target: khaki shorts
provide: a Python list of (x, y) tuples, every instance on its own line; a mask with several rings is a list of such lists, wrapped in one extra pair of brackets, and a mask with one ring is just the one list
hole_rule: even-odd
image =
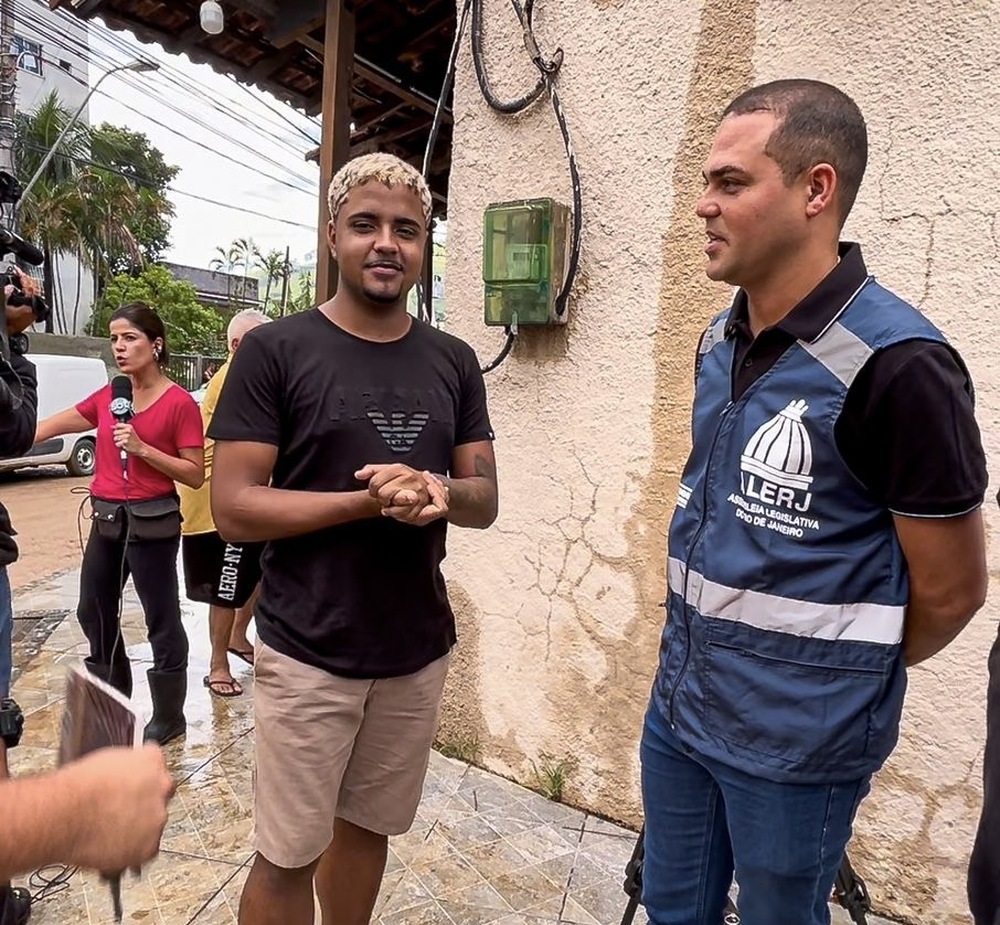
[(339, 677), (279, 653), (258, 640), (255, 653), (254, 709), (256, 742), (255, 821), (255, 849), (267, 860), (281, 868), (303, 868), (317, 859), (331, 843), (335, 817), (384, 835), (402, 834), (411, 826), (420, 800), (432, 743), (437, 730), (441, 699), (450, 656), (446, 655), (416, 673), (404, 677), (368, 680)]

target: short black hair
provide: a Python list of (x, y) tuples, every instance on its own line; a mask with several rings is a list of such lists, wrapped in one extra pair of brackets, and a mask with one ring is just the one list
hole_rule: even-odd
[(153, 344), (158, 339), (163, 343), (158, 360), (160, 367), (166, 367), (169, 362), (169, 354), (164, 323), (156, 311), (142, 301), (135, 301), (122, 306), (115, 310), (110, 317), (109, 322), (117, 320), (125, 320), (141, 331)]
[(786, 183), (790, 183), (807, 170), (819, 163), (829, 163), (836, 171), (839, 182), (839, 205), (841, 226), (845, 222), (853, 206), (867, 166), (868, 152), (867, 128), (859, 107), (846, 93), (827, 83), (809, 79), (784, 79), (750, 88), (731, 102), (722, 117), (770, 111), (779, 121), (767, 144), (764, 152), (779, 165)]

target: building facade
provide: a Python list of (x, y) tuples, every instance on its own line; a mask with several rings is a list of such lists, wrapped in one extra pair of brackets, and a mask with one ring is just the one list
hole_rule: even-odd
[[(19, 6), (14, 19), (14, 39), (11, 50), (17, 55), (16, 105), (19, 112), (31, 112), (54, 90), (66, 109), (75, 113), (89, 92), (88, 28), (85, 22), (49, 11), (48, 3), (26, 0)], [(54, 279), (60, 318), (55, 321), (59, 333), (81, 334), (90, 318), (95, 295), (93, 274), (72, 253), (61, 253), (55, 258)], [(85, 123), (90, 120), (86, 108), (79, 119)], [(23, 184), (30, 178), (18, 175)]]
[[(731, 98), (754, 83), (787, 76), (815, 77), (838, 84), (857, 100), (869, 123), (869, 169), (844, 237), (862, 242), (869, 268), (884, 283), (921, 308), (963, 352), (976, 382), (978, 413), (990, 462), (1000, 448), (1000, 376), (990, 361), (998, 349), (994, 317), (1000, 274), (997, 216), (1000, 211), (1000, 80), (1000, 1), (952, 4), (828, 3), (821, 8), (804, 0), (646, 0), (548, 0), (536, 15), (536, 34), (545, 56), (561, 46), (566, 58), (557, 82), (583, 176), (584, 240), (581, 270), (566, 327), (522, 331), (511, 356), (487, 378), (502, 488), (499, 521), (483, 534), (453, 530), (446, 566), (461, 633), (439, 738), (496, 770), (528, 783), (559, 770), (566, 775), (565, 800), (631, 823), (640, 823), (638, 745), (664, 614), (666, 533), (689, 444), (693, 359), (697, 340), (709, 317), (728, 304), (730, 293), (704, 277), (703, 226), (693, 212), (702, 188), (701, 169), (720, 111)], [(907, 921), (966, 923), (965, 871), (980, 806), (987, 654), (1000, 618), (1000, 591), (994, 586), (985, 609), (949, 649), (911, 672), (900, 743), (861, 809), (850, 852), (881, 910)], [(510, 120), (487, 108), (465, 44), (456, 79), (453, 160), (449, 195), (448, 328), (473, 343), (483, 364), (500, 350), (502, 331), (483, 326), (482, 215), (490, 202), (549, 196), (572, 202), (563, 144), (545, 96), (527, 114)], [(523, 95), (538, 79), (507, 0), (485, 0), (486, 60), (494, 93), (509, 100)], [(998, 554), (992, 541), (1000, 521), (992, 486), (985, 506), (993, 577)]]

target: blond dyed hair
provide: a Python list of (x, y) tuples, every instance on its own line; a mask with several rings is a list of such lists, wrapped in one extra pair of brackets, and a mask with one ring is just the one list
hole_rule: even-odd
[(394, 155), (386, 153), (372, 153), (359, 156), (347, 162), (334, 176), (328, 188), (328, 205), (331, 221), (335, 221), (351, 190), (370, 182), (378, 182), (388, 187), (402, 186), (416, 193), (421, 202), (426, 227), (430, 226), (432, 211), (432, 197), (427, 183), (418, 170)]

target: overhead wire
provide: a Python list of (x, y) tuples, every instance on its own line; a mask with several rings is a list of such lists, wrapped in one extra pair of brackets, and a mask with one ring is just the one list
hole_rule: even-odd
[[(131, 58), (148, 56), (140, 43), (110, 28), (98, 20), (88, 21), (88, 40), (83, 42), (73, 35), (71, 29), (62, 34), (56, 29), (56, 37), (72, 41), (76, 46), (75, 52), (83, 58), (94, 53), (110, 63), (110, 57), (107, 53), (93, 47), (89, 40), (93, 36), (102, 44), (127, 55)], [(212, 87), (170, 62), (160, 59), (158, 74), (165, 77), (169, 74), (172, 87), (181, 89), (199, 103), (210, 105), (218, 111), (256, 131), (260, 127), (258, 122), (239, 118), (239, 110), (222, 106), (217, 103), (218, 87)], [(250, 88), (240, 84), (239, 86), (261, 105), (277, 116), (286, 124), (294, 128), (315, 144), (311, 136), (302, 130), (284, 113), (274, 107), (262, 96), (257, 96)], [(21, 8), (20, 12), (30, 20), (32, 25), (48, 30), (51, 37), (54, 26), (51, 19), (42, 19), (36, 11)], [(72, 14), (60, 8), (51, 15), (70, 23), (80, 24), (80, 20)], [(313, 121), (311, 116), (302, 116)], [(15, 7), (15, 18), (19, 11)]]
[[(141, 48), (141, 44), (119, 31), (111, 28), (98, 18), (88, 23), (92, 31), (103, 41), (119, 50), (134, 54)], [(313, 143), (315, 139), (303, 128), (290, 119), (288, 115), (269, 102), (265, 96), (258, 96), (248, 85), (229, 73), (221, 74), (239, 89), (250, 95), (257, 103), (262, 105)], [(171, 72), (182, 81), (200, 88), (206, 92), (212, 92), (212, 88), (192, 75), (170, 63), (161, 61), (161, 70)], [(299, 114), (320, 129), (322, 124), (315, 117), (306, 113)], [(77, 18), (60, 8), (58, 15), (73, 19)], [(290, 109), (297, 111), (292, 105), (284, 104)]]
[[(42, 40), (44, 49), (55, 49), (78, 59), (87, 67), (96, 70), (110, 70), (118, 67), (127, 62), (118, 59), (100, 48), (96, 48), (72, 34), (59, 32), (52, 22), (43, 22), (32, 16), (27, 17), (18, 10), (14, 20), (26, 29), (30, 29), (35, 36)], [(131, 84), (148, 94), (152, 85), (168, 88), (176, 99), (187, 95), (200, 106), (211, 106), (215, 95), (162, 77), (159, 72), (149, 72), (142, 75), (142, 83)], [(254, 128), (260, 134), (260, 125), (256, 126), (234, 113), (229, 113), (231, 118), (249, 128)], [(123, 83), (130, 84), (131, 72), (122, 71), (117, 75)], [(281, 143), (285, 139), (275, 136), (275, 141)], [(220, 126), (214, 125), (212, 129), (218, 133)]]
[[(222, 159), (256, 173), (269, 180), (304, 194), (311, 195), (315, 194), (315, 188), (312, 184), (309, 188), (295, 184), (292, 179), (283, 178), (266, 172), (245, 161), (239, 160), (224, 153), (206, 142), (198, 140), (175, 126), (137, 108), (108, 92), (102, 87), (100, 91), (109, 99), (136, 115), (170, 131), (178, 137), (217, 156)], [(265, 162), (280, 169), (293, 178), (307, 184), (314, 182), (284, 166), (281, 162), (261, 154), (257, 149), (199, 120), (191, 119), (206, 130), (245, 150)], [(167, 108), (188, 118), (193, 118), (176, 106), (165, 101), (160, 97), (159, 102)], [(86, 85), (86, 81), (77, 75), (69, 74), (70, 78), (82, 85)]]
[[(286, 136), (279, 136), (263, 131), (261, 125), (238, 114), (237, 107), (225, 107), (215, 99), (216, 95), (206, 89), (200, 92), (191, 85), (186, 86), (155, 73), (135, 77), (135, 83), (131, 83), (132, 72), (119, 72), (125, 83), (141, 89), (148, 94), (148, 82), (159, 83), (170, 91), (178, 90), (189, 95), (197, 102), (210, 105), (214, 109), (253, 132), (255, 136), (264, 136), (296, 157), (304, 160), (302, 149), (291, 146)], [(280, 161), (261, 152), (258, 146), (251, 145), (212, 123), (200, 118), (188, 109), (180, 107), (162, 94), (157, 97), (162, 105), (206, 131), (234, 144), (265, 163), (289, 175), (292, 179), (312, 183), (309, 179)], [(55, 47), (76, 55), (90, 65), (97, 60), (107, 68), (120, 66), (122, 62), (67, 35), (53, 33), (53, 24), (41, 22), (35, 18), (28, 24), (42, 38)], [(188, 140), (192, 140), (189, 135), (177, 127), (156, 119), (148, 113), (130, 106), (111, 94), (104, 94), (141, 117), (160, 125)], [(77, 75), (69, 74), (79, 83), (85, 83)], [(125, 48), (132, 56), (136, 53), (135, 49)], [(220, 153), (209, 146), (208, 151)], [(313, 189), (299, 191), (311, 193)]]
[[(290, 181), (298, 180), (309, 184), (309, 179), (280, 161), (261, 152), (258, 146), (254, 146), (220, 129), (218, 125), (214, 125), (196, 116), (190, 111), (180, 107), (163, 94), (159, 94), (158, 98), (161, 105), (193, 123), (206, 132), (219, 137), (244, 150), (254, 157), (288, 175), (292, 179), (283, 182), (303, 192), (312, 192), (296, 186)], [(140, 110), (108, 92), (102, 87), (105, 96), (144, 119), (169, 130), (178, 136), (222, 157), (227, 157), (215, 148), (193, 139), (190, 135), (175, 125), (167, 123), (147, 111)], [(68, 74), (70, 78), (84, 86), (87, 82), (75, 74)], [(248, 167), (252, 165), (229, 158), (232, 162)], [(299, 157), (303, 156), (301, 150), (293, 149), (292, 153)], [(143, 89), (148, 96), (148, 87)], [(119, 72), (120, 75), (131, 72)], [(257, 136), (262, 133), (258, 129)]]
[[(176, 194), (250, 215), (268, 219), (284, 224), (308, 230), (315, 231), (317, 226), (298, 222), (244, 207), (238, 206), (178, 188), (167, 183), (163, 188)], [(94, 160), (76, 155), (62, 155), (66, 159), (75, 163), (95, 167), (101, 170), (127, 179), (136, 185), (155, 188), (155, 184), (142, 178)], [(40, 152), (48, 150), (38, 145), (26, 144), (27, 148)]]

